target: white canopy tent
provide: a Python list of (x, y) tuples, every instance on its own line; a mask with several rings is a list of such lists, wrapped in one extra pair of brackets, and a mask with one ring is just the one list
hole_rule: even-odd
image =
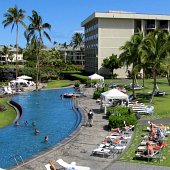
[(104, 77), (99, 75), (95, 73), (96, 74), (94, 74), (90, 76), (87, 77), (92, 80), (97, 80), (104, 81)]
[(15, 85), (18, 84), (18, 85), (23, 84), (29, 85), (28, 84), (28, 80), (20, 79), (15, 79), (17, 80), (13, 80), (9, 82)]
[[(105, 102), (105, 103), (109, 101), (109, 99), (116, 100), (114, 99), (122, 100), (122, 104), (124, 99), (125, 100), (128, 102), (128, 95), (123, 93), (123, 92), (120, 91), (116, 89), (112, 89), (103, 93), (101, 93), (101, 100), (104, 100)], [(106, 103), (104, 107), (105, 107), (105, 114), (106, 112)], [(102, 101), (101, 102), (102, 104)]]
[(23, 75), (16, 78), (18, 79), (31, 80), (33, 78), (25, 75)]

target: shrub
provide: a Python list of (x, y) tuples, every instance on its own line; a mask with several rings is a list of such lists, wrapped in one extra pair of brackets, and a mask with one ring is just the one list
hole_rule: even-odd
[(33, 67), (22, 67), (24, 68), (20, 68), (19, 71), (19, 75), (26, 75), (32, 77), (34, 81), (36, 78), (36, 71), (35, 67), (31, 68)]
[(93, 99), (97, 99), (100, 98), (101, 92), (102, 91), (98, 91), (96, 90), (93, 94)]
[(65, 79), (74, 80), (78, 80), (82, 83), (86, 83), (87, 79), (87, 76), (84, 76), (80, 74), (73, 74), (67, 73), (63, 73), (63, 75)]
[(106, 115), (106, 119), (109, 119), (110, 115), (112, 115), (114, 112), (115, 107), (109, 107), (107, 110)]
[(72, 65), (67, 65), (65, 68), (64, 67), (62, 71), (80, 71), (81, 69), (81, 67), (80, 66)]
[[(113, 111), (114, 114), (109, 116), (109, 129), (113, 128), (122, 127), (124, 126), (124, 120), (126, 123), (126, 125), (135, 125), (137, 124), (137, 120), (136, 116), (133, 111), (133, 110), (127, 107), (123, 107), (119, 106), (117, 107), (115, 107), (115, 109)], [(131, 110), (128, 110), (129, 109)]]

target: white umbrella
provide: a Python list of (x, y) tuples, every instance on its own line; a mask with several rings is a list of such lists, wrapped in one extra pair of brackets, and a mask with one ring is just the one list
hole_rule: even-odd
[(16, 78), (19, 79), (21, 79), (28, 80), (33, 78), (25, 75), (23, 75)]
[(9, 82), (16, 84), (17, 83), (27, 83), (29, 81), (22, 79), (16, 79), (18, 80), (13, 80)]
[(94, 80), (100, 80), (104, 81), (104, 77), (99, 75), (95, 73), (96, 74), (94, 74), (90, 76), (88, 76), (89, 79)]

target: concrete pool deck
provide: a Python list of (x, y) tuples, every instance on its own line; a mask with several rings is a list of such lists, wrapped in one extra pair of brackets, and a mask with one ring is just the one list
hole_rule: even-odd
[[(104, 158), (95, 156), (91, 156), (92, 150), (96, 148), (97, 144), (100, 144), (103, 139), (107, 136), (108, 132), (106, 129), (106, 126), (109, 122), (104, 118), (104, 114), (100, 114), (100, 105), (95, 103), (97, 102), (92, 99), (94, 89), (90, 88), (86, 88), (84, 92), (86, 97), (79, 98), (78, 103), (79, 107), (81, 107), (83, 112), (85, 116), (85, 121), (80, 128), (72, 137), (67, 139), (61, 144), (53, 148), (41, 155), (30, 160), (30, 161), (26, 162), (21, 166), (12, 169), (21, 170), (46, 170), (45, 166), (51, 158), (55, 161), (59, 159), (59, 158), (63, 159), (66, 163), (76, 162), (77, 165), (90, 167), (93, 170), (122, 170), (126, 169), (133, 170), (156, 170), (161, 169), (166, 170), (170, 170), (168, 167), (152, 166), (149, 165), (129, 163), (116, 161), (111, 158)], [(94, 112), (94, 127), (87, 127), (83, 125), (85, 125), (87, 113), (92, 108)], [(60, 166), (55, 162), (56, 167), (59, 168)]]

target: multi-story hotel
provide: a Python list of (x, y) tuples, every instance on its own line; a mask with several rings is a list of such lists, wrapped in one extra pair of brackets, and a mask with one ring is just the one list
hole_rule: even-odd
[(54, 50), (60, 51), (63, 56), (64, 56), (66, 60), (73, 64), (83, 65), (84, 67), (84, 45), (80, 46), (79, 46), (75, 48), (72, 46), (67, 46), (66, 48), (61, 45), (58, 45), (54, 47), (56, 49)]
[[(132, 13), (128, 12), (116, 11), (110, 11), (101, 13), (95, 12), (87, 18), (80, 24), (84, 27), (85, 31), (85, 70), (90, 73), (94, 73), (95, 72), (101, 74), (106, 74), (107, 70), (102, 68), (102, 63), (104, 58), (111, 56), (113, 53), (118, 55), (121, 53), (120, 48), (126, 41), (130, 40), (131, 36), (138, 31), (142, 31), (145, 35), (149, 32), (155, 29), (161, 29), (166, 31), (170, 31), (170, 15), (164, 15), (142, 14)], [(114, 71), (121, 77), (125, 77), (127, 74), (125, 67)]]

